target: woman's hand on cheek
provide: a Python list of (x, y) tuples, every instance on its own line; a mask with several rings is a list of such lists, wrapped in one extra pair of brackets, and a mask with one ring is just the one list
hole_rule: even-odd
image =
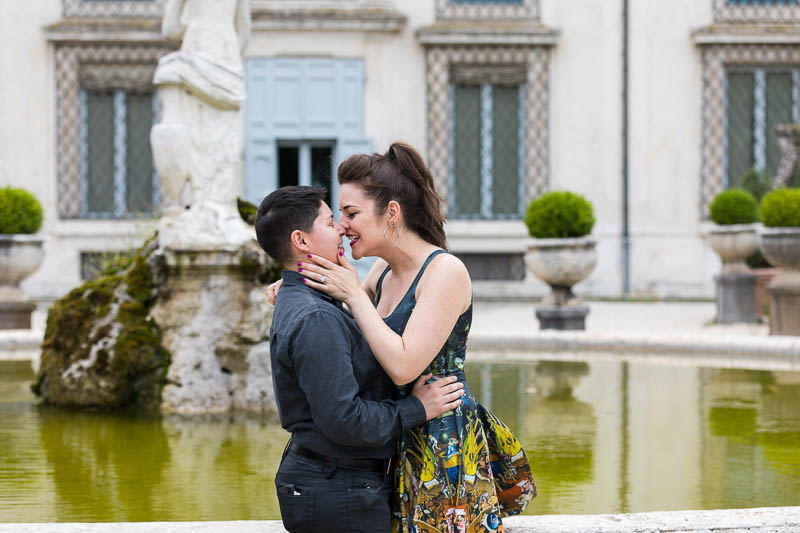
[(325, 293), (338, 300), (346, 302), (362, 291), (357, 272), (342, 253), (339, 257), (339, 264), (334, 263), (322, 257), (309, 253), (308, 260), (298, 264), (298, 271), (306, 277), (306, 284)]

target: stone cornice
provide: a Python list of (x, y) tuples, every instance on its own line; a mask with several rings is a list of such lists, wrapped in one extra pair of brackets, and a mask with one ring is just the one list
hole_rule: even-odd
[(384, 32), (393, 33), (398, 32), (406, 25), (407, 17), (394, 9), (382, 8), (329, 9), (318, 8), (294, 9), (271, 9), (263, 7), (253, 7), (252, 12), (253, 29), (257, 31), (273, 30), (296, 31), (341, 31), (364, 32)]
[[(165, 39), (161, 33), (161, 23), (160, 19), (144, 18), (82, 18), (67, 18), (44, 28), (44, 33), (49, 41), (57, 43), (155, 43), (164, 44), (170, 42)], [(176, 48), (179, 43), (175, 43)]]
[(456, 22), (439, 22), (433, 25), (420, 28), (416, 33), (418, 41), (424, 46), (457, 45), (507, 45), (554, 46), (557, 42), (560, 32), (536, 22), (473, 22), (460, 21)]
[(692, 32), (692, 40), (697, 45), (734, 44), (800, 44), (800, 25), (792, 24), (740, 24), (716, 24), (704, 27)]

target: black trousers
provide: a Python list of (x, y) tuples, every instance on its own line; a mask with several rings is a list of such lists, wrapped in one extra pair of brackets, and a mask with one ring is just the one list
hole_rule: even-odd
[(391, 513), (390, 508), (391, 488), (388, 477), (385, 472), (366, 472), (320, 464), (286, 450), (275, 478), (280, 511), (285, 529), (292, 533), (376, 532), (387, 533), (391, 527)]

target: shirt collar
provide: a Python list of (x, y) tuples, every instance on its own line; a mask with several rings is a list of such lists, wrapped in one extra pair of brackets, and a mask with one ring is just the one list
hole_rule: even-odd
[(282, 286), (301, 286), (310, 291), (313, 295), (331, 303), (337, 307), (341, 308), (341, 302), (320, 291), (307, 285), (303, 281), (306, 277), (295, 271), (287, 270), (283, 269), (282, 272)]

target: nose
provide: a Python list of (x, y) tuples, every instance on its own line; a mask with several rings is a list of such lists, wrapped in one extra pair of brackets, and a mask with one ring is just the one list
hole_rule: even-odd
[(341, 223), (337, 223), (335, 226), (337, 232), (340, 236), (344, 235), (346, 231), (344, 225)]

